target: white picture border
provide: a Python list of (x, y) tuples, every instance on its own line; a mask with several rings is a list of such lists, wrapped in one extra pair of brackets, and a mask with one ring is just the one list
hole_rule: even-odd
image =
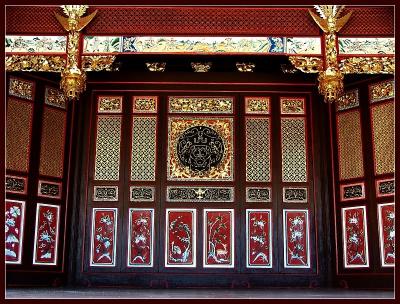
[[(272, 209), (246, 209), (246, 268), (272, 268), (273, 266), (272, 245)], [(249, 215), (253, 212), (261, 212), (268, 213), (269, 221), (269, 265), (252, 265), (248, 262), (250, 262), (249, 250), (250, 252), (250, 241), (249, 226), (250, 222), (249, 219)]]
[[(165, 240), (164, 261), (164, 266), (167, 267), (178, 267), (195, 268), (196, 266), (196, 248), (197, 234), (196, 235), (197, 228), (196, 230), (197, 222), (197, 209), (189, 209), (171, 208), (167, 208), (165, 212)], [(190, 264), (170, 264), (168, 263), (168, 259), (169, 237), (169, 212), (191, 212), (192, 214), (192, 253), (193, 259), (192, 257), (193, 262)]]
[[(128, 231), (128, 246), (127, 263), (127, 267), (153, 267), (154, 245), (154, 208), (129, 208), (128, 211), (129, 216)], [(148, 264), (131, 263), (131, 244), (132, 238), (131, 240), (132, 222), (132, 213), (136, 211), (150, 211), (151, 215), (151, 231), (150, 252), (150, 263)]]
[(8, 264), (20, 264), (22, 263), (23, 243), (24, 229), (25, 223), (24, 221), (25, 217), (25, 213), (26, 207), (25, 209), (26, 202), (24, 201), (7, 199), (4, 202), (17, 203), (21, 204), (21, 224), (19, 236), (19, 241), (18, 260), (16, 261), (7, 261), (5, 256), (5, 263)]
[[(355, 206), (353, 207), (346, 207), (342, 208), (341, 214), (342, 216), (342, 234), (343, 256), (343, 262), (344, 268), (369, 268), (369, 261), (368, 240), (368, 236), (366, 220), (366, 206)], [(365, 252), (366, 264), (364, 265), (349, 265), (347, 262), (347, 244), (346, 240), (347, 238), (346, 225), (345, 216), (345, 212), (349, 210), (353, 210), (354, 209), (362, 209), (363, 211), (363, 219), (364, 237), (365, 243), (364, 241), (365, 248), (366, 254)]]
[(382, 223), (382, 208), (385, 206), (395, 206), (394, 202), (390, 202), (392, 203), (388, 203), (378, 204), (378, 223), (379, 235), (379, 239), (380, 255), (381, 267), (394, 267), (395, 265), (395, 263), (385, 263), (384, 250), (383, 228)]
[[(235, 264), (235, 253), (234, 232), (234, 223), (235, 225), (234, 216), (234, 209), (213, 209), (205, 208), (203, 211), (203, 267), (206, 268), (234, 268)], [(217, 211), (226, 212), (230, 212), (230, 236), (231, 240), (230, 244), (231, 262), (230, 264), (213, 265), (208, 265), (207, 262), (207, 212), (219, 212)]]
[[(116, 257), (117, 251), (116, 253), (117, 235), (117, 230), (118, 208), (109, 208), (106, 207), (102, 208), (93, 208), (92, 211), (92, 226), (91, 233), (90, 254), (90, 266), (93, 267), (115, 267)], [(113, 253), (113, 259), (112, 263), (97, 263), (93, 261), (93, 252), (95, 225), (95, 213), (98, 211), (113, 211), (114, 213), (114, 232)]]
[[(310, 237), (309, 235), (310, 231), (309, 222), (310, 224), (309, 218), (309, 214), (308, 209), (283, 209), (283, 221), (284, 243), (284, 268), (309, 268), (311, 267), (310, 258)], [(287, 213), (290, 212), (302, 212), (306, 214), (305, 218), (307, 222), (306, 223), (306, 235), (307, 257), (307, 264), (305, 265), (290, 265), (288, 264), (287, 247), (287, 232), (286, 228), (287, 224)]]
[[(60, 218), (60, 208), (62, 208), (58, 205), (46, 204), (41, 203), (37, 203), (36, 210), (35, 230), (34, 241), (33, 263), (33, 265), (57, 265), (57, 260), (59, 232)], [(39, 212), (41, 206), (45, 206), (55, 208), (57, 209), (57, 213), (56, 236), (53, 262), (40, 262), (36, 261), (37, 241), (38, 228)]]

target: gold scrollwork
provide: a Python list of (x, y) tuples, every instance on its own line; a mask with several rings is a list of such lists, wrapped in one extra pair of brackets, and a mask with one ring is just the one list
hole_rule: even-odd
[(164, 72), (166, 67), (166, 62), (148, 62), (147, 64), (146, 62), (146, 67), (147, 67), (149, 71), (154, 72)]
[(11, 55), (6, 57), (6, 71), (18, 71), (41, 72), (61, 72), (65, 66), (66, 62), (66, 59), (60, 56), (31, 55)]
[(207, 72), (211, 69), (212, 63), (213, 62), (207, 62), (203, 63), (199, 62), (192, 62), (191, 65), (192, 69), (193, 67), (194, 72)]
[(106, 55), (102, 56), (82, 56), (82, 66), (83, 70), (87, 72), (94, 71), (114, 71), (118, 70), (118, 68), (113, 66), (116, 56), (110, 55)]
[(340, 68), (344, 74), (394, 74), (395, 68), (395, 57), (349, 57), (351, 58), (342, 59), (339, 64)]
[(241, 72), (253, 72), (255, 67), (255, 64), (253, 63), (238, 63), (240, 62), (236, 63), (237, 70)]
[(289, 56), (289, 60), (293, 65), (296, 68), (301, 71), (305, 73), (317, 73), (322, 71), (323, 69), (323, 63), (322, 59), (317, 57), (299, 56)]

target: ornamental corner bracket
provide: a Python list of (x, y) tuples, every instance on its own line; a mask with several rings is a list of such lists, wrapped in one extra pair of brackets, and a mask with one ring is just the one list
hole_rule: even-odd
[(306, 56), (289, 56), (289, 60), (295, 68), (305, 73), (318, 73), (318, 84), (319, 93), (324, 96), (324, 101), (328, 103), (336, 102), (344, 92), (344, 74), (393, 74), (395, 69), (394, 57), (387, 56), (383, 57), (379, 56), (363, 57), (347, 57), (338, 61), (338, 39), (337, 34), (349, 20), (352, 14), (352, 10), (343, 16), (341, 16), (345, 6), (331, 5), (314, 5), (318, 15), (311, 10), (309, 12), (314, 21), (324, 31), (323, 39), (325, 47), (325, 51), (322, 58)]

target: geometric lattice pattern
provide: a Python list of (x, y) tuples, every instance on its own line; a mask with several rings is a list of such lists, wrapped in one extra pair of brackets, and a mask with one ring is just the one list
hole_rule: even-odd
[(375, 173), (377, 174), (394, 173), (394, 163), (395, 159), (394, 150), (394, 102), (387, 103), (378, 105), (371, 108), (372, 129), (373, 137), (373, 145), (375, 160)]
[(99, 116), (97, 124), (96, 152), (95, 167), (95, 180), (119, 180), (120, 151), (121, 131), (121, 126), (122, 118), (117, 116), (113, 117), (107, 116)]
[(66, 118), (66, 112), (58, 110), (48, 107), (44, 107), (42, 126), (41, 148), (40, 153), (40, 162), (39, 173), (43, 175), (61, 178), (63, 177), (63, 160), (65, 140)]
[(339, 160), (339, 179), (343, 180), (360, 177), (364, 176), (363, 161), (363, 152), (361, 134), (360, 113), (358, 110), (338, 114), (337, 119), (338, 154)]
[(29, 102), (23, 102), (9, 97), (7, 107), (6, 136), (6, 168), (10, 170), (22, 171), (28, 173), (31, 135), (30, 137), (31, 130), (33, 109), (33, 104)]
[(270, 133), (269, 118), (254, 118), (250, 119), (246, 119), (246, 181), (251, 182), (253, 181), (258, 182), (266, 182), (270, 181)]
[(281, 118), (282, 152), (282, 182), (307, 182), (307, 164), (305, 130), (305, 118)]
[(131, 165), (131, 180), (140, 181), (155, 181), (156, 142), (156, 137), (157, 117), (133, 117), (132, 134), (132, 142)]

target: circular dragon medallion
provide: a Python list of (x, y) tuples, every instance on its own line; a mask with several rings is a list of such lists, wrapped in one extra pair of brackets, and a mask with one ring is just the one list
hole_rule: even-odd
[(182, 133), (177, 142), (177, 155), (180, 161), (185, 167), (189, 167), (190, 170), (197, 173), (207, 172), (213, 167), (217, 166), (221, 161), (224, 155), (224, 150), (225, 150), (223, 141), (221, 137), (216, 131), (209, 127), (203, 126), (194, 126), (196, 127), (191, 127)]

